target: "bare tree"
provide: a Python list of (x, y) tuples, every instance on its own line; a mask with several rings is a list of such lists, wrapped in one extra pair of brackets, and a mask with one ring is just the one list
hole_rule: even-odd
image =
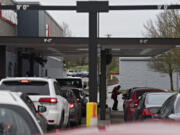
[[(144, 26), (146, 30), (146, 36), (156, 38), (176, 38), (180, 37), (180, 16), (178, 11), (174, 10), (170, 10), (163, 12), (158, 15), (157, 18), (156, 22), (152, 23), (154, 22), (151, 20), (148, 21)], [(178, 49), (173, 49), (161, 55), (153, 58), (151, 60), (148, 65), (149, 65), (149, 67), (155, 71), (165, 73), (169, 75), (170, 81), (171, 90), (174, 90), (173, 83), (173, 73), (179, 70), (180, 68), (180, 50)]]
[(144, 26), (146, 30), (145, 36), (151, 37), (155, 37), (170, 38), (180, 37), (180, 16), (178, 11), (176, 10), (167, 10), (167, 11), (160, 13), (157, 17), (156, 23), (155, 21), (154, 24), (152, 20), (149, 20)]
[(148, 64), (149, 67), (154, 70), (154, 71), (168, 74), (170, 79), (170, 89), (173, 90), (174, 90), (173, 81), (173, 74), (176, 70), (177, 65), (176, 64), (175, 62), (174, 51), (172, 50), (162, 55), (152, 58), (150, 62)]
[(63, 22), (61, 28), (62, 26), (63, 32), (63, 37), (71, 37), (72, 35), (72, 33), (70, 29), (69, 30), (69, 25), (67, 23)]

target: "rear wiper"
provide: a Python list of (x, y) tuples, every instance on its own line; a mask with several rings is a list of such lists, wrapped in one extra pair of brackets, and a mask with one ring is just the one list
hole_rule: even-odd
[(38, 93), (25, 93), (28, 95), (41, 95)]

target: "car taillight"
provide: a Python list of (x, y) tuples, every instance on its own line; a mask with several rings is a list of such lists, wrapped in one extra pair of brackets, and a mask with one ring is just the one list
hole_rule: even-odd
[(136, 103), (132, 103), (128, 106), (131, 108), (135, 108), (139, 105)]
[(75, 106), (73, 102), (69, 101), (68, 100), (70, 110), (71, 109), (75, 107), (73, 106)]
[(79, 97), (78, 99), (77, 97), (77, 101), (80, 101)]
[(7, 127), (8, 130), (12, 128), (11, 127), (9, 124)]
[(148, 109), (144, 109), (142, 112), (142, 115), (154, 115), (154, 113), (149, 112), (149, 110)]
[(55, 98), (41, 98), (40, 97), (39, 102), (52, 103), (57, 103), (57, 99)]
[(29, 83), (31, 81), (27, 80), (20, 80), (21, 83)]
[(55, 121), (53, 120), (48, 120), (48, 122), (53, 123)]

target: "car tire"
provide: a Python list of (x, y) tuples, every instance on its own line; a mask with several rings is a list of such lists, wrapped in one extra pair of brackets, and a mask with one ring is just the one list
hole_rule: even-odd
[(59, 129), (63, 129), (64, 117), (64, 112), (60, 113), (62, 114), (61, 117), (61, 119), (58, 127)]
[(81, 119), (80, 117), (78, 124), (81, 125)]
[(79, 120), (78, 124), (81, 125), (82, 117), (82, 113), (80, 108), (79, 113)]
[(127, 113), (128, 112), (124, 111), (124, 120), (126, 123), (127, 119)]
[(71, 126), (69, 118), (66, 126), (66, 128), (70, 128)]

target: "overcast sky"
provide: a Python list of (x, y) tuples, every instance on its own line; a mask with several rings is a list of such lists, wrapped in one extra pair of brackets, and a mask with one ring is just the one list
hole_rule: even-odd
[[(143, 25), (150, 19), (151, 19), (155, 20), (157, 13), (158, 15), (161, 11), (156, 10), (150, 11), (111, 11), (108, 13), (101, 13), (100, 16), (100, 37), (104, 37), (108, 34), (109, 34), (113, 37), (144, 37), (143, 33), (145, 32), (144, 26)], [(80, 37), (87, 37), (88, 35), (88, 14), (86, 13), (78, 13), (71, 11), (50, 11), (50, 13), (54, 18), (60, 25), (64, 22), (68, 24), (70, 29), (72, 32), (73, 36)], [(180, 4), (180, 0), (109, 0), (109, 5), (151, 5), (156, 4), (154, 5), (165, 4)], [(76, 0), (15, 0), (18, 1), (38, 1), (43, 5), (76, 5)], [(81, 1), (83, 0), (79, 0), (77, 1)]]

